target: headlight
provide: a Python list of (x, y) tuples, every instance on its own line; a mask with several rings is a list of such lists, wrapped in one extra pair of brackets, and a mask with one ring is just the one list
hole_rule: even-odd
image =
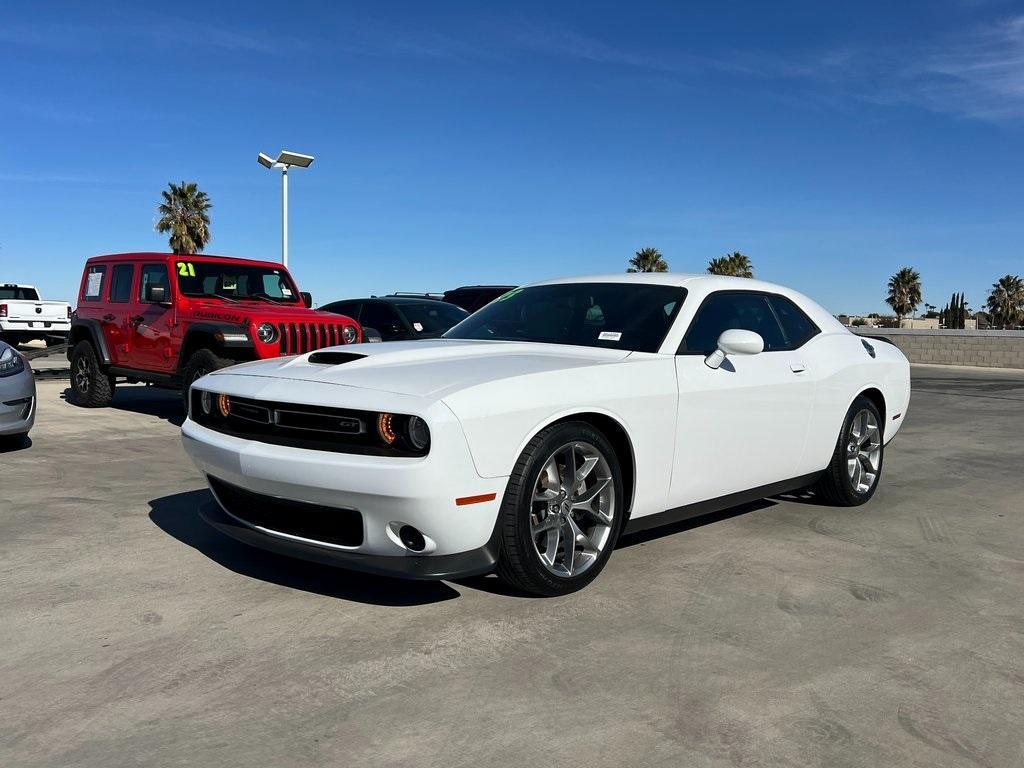
[(388, 445), (393, 445), (397, 438), (397, 435), (394, 429), (394, 423), (395, 417), (389, 413), (381, 413), (378, 418), (378, 433), (382, 441)]
[(408, 421), (407, 426), (407, 437), (410, 444), (416, 451), (422, 451), (429, 445), (430, 435), (426, 422), (421, 418), (417, 416), (411, 416)]
[(355, 326), (347, 325), (343, 326), (342, 335), (342, 339), (345, 344), (352, 344), (356, 342), (358, 336)]
[(0, 355), (0, 377), (11, 376), (20, 373), (25, 370), (25, 362), (21, 355), (9, 346), (4, 348)]
[(200, 402), (202, 413), (207, 416), (211, 414), (213, 407), (213, 396), (211, 392), (207, 391), (201, 391), (200, 396)]
[(264, 322), (257, 326), (256, 331), (257, 338), (264, 343), (273, 343), (277, 338), (278, 332), (275, 326), (268, 322)]

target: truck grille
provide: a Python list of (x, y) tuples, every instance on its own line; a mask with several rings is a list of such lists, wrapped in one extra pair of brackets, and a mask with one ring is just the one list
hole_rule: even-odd
[(343, 324), (321, 323), (279, 323), (278, 328), (280, 338), (279, 345), (281, 355), (290, 355), (301, 354), (325, 347), (340, 345), (344, 344), (342, 334)]
[(212, 476), (208, 476), (210, 487), (222, 507), (233, 516), (245, 523), (271, 531), (335, 545), (354, 547), (361, 545), (363, 541), (362, 515), (357, 510), (325, 506), (260, 494), (232, 485)]

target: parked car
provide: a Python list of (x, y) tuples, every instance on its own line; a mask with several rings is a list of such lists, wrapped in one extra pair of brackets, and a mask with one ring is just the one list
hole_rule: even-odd
[(34, 378), (31, 367), (26, 358), (10, 345), (0, 341), (0, 448), (16, 447), (23, 443), (34, 423), (36, 399), (36, 392)]
[(495, 299), (512, 290), (516, 286), (475, 285), (477, 286), (465, 286), (444, 292), (442, 299), (447, 302), (461, 307), (472, 313), (485, 306)]
[(14, 345), (34, 340), (44, 340), (48, 346), (64, 343), (67, 339), (71, 321), (71, 305), (63, 301), (43, 301), (34, 285), (0, 284), (0, 339)]
[(78, 403), (92, 408), (110, 404), (117, 377), (181, 388), (186, 401), (189, 384), (207, 373), (240, 362), (309, 352), (323, 347), (360, 342), (362, 330), (354, 319), (342, 316), (330, 317), (311, 309), (311, 296), (300, 292), (288, 271), (281, 264), (208, 255), (181, 255), (158, 253), (128, 253), (90, 258), (83, 272), (78, 305), (70, 332), (71, 383)]
[(495, 571), (511, 584), (535, 594), (556, 595), (582, 588), (600, 573), (620, 535), (811, 485), (825, 502), (842, 506), (863, 505), (878, 489), (886, 446), (901, 427), (910, 398), (909, 362), (893, 344), (858, 338), (816, 303), (791, 289), (750, 279), (656, 273), (559, 280), (513, 290), (471, 316), (439, 340), (359, 346), (351, 354), (315, 353), (288, 362), (268, 361), (208, 375), (193, 385), (190, 416), (183, 426), (184, 445), (220, 502), (201, 511), (212, 525), (244, 542), (298, 557), (413, 578), (453, 578)]
[(345, 315), (356, 319), (364, 328), (378, 331), (383, 341), (390, 341), (437, 338), (468, 316), (469, 312), (457, 306), (439, 300), (393, 296), (343, 300), (320, 306), (319, 311)]

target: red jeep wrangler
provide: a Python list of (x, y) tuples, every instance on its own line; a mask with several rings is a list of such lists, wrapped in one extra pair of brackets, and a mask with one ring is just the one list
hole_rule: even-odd
[(69, 337), (68, 357), (71, 363), (71, 383), (77, 402), (90, 408), (109, 405), (117, 377), (181, 388), (187, 405), (188, 387), (198, 378), (215, 369), (248, 360), (298, 354), (333, 345), (358, 343), (362, 338), (362, 328), (351, 318), (312, 311), (310, 294), (300, 293), (288, 271), (281, 264), (214, 256), (153, 253), (128, 253), (90, 258), (86, 263)]

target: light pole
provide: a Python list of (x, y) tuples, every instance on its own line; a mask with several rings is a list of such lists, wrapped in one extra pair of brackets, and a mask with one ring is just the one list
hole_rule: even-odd
[(282, 200), (281, 204), (282, 220), (281, 262), (287, 269), (288, 263), (288, 172), (291, 167), (307, 168), (314, 160), (313, 156), (282, 150), (275, 160), (261, 151), (258, 155), (258, 162), (268, 169), (281, 169), (282, 187)]

